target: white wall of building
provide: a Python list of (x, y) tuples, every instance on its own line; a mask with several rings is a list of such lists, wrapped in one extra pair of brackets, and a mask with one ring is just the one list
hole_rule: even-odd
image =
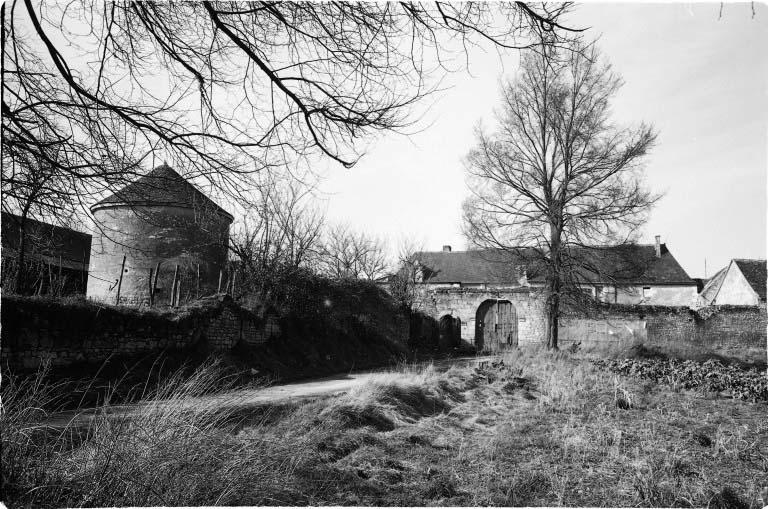
[(735, 263), (731, 262), (727, 272), (713, 303), (715, 305), (746, 305), (753, 306), (759, 304), (759, 298), (757, 294), (751, 287)]
[(685, 286), (683, 285), (657, 285), (655, 286), (609, 287), (603, 287), (600, 298), (603, 302), (625, 304), (659, 305), (664, 306), (694, 306), (698, 297), (696, 285)]

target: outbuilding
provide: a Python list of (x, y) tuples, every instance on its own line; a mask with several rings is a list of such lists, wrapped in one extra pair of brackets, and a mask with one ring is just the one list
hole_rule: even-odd
[(766, 260), (752, 259), (732, 259), (727, 266), (716, 273), (706, 284), (699, 295), (698, 303), (699, 307), (718, 305), (766, 306)]
[(219, 206), (168, 165), (164, 164), (91, 207), (96, 226), (91, 249), (87, 294), (90, 299), (124, 305), (140, 305), (149, 303), (151, 291), (155, 303), (171, 303), (174, 292), (182, 301), (215, 293), (226, 261), (230, 225), (234, 217)]

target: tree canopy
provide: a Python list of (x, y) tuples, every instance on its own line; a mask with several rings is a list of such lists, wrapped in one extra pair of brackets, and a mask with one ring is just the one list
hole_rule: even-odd
[(2, 46), (3, 62), (2, 106), (3, 191), (18, 184), (11, 169), (16, 161), (35, 160), (70, 182), (69, 191), (80, 198), (109, 191), (140, 174), (156, 154), (163, 153), (189, 178), (199, 177), (229, 198), (247, 205), (249, 190), (259, 185), (251, 175), (291, 167), (304, 157), (319, 154), (349, 167), (356, 162), (373, 133), (406, 127), (412, 120), (413, 105), (436, 89), (440, 74), (452, 70), (468, 47), (485, 43), (501, 50), (538, 46), (538, 34), (547, 33), (559, 42), (568, 31), (558, 23), (569, 4), (530, 6), (524, 3), (435, 3), (183, 2), (102, 2), (79, 0), (53, 4), (31, 0), (13, 0), (2, 5)]

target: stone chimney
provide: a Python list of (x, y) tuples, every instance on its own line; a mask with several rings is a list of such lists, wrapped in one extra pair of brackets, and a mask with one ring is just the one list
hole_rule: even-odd
[(656, 234), (655, 239), (655, 254), (657, 258), (661, 258), (661, 249), (660, 236)]
[(443, 245), (442, 250), (444, 252), (451, 252), (451, 246), (449, 245)]

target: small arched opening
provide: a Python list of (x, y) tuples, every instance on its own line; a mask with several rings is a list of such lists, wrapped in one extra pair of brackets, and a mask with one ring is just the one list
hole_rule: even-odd
[(439, 348), (442, 350), (446, 350), (460, 346), (461, 338), (461, 320), (457, 317), (450, 315), (443, 315), (439, 321)]
[(477, 351), (497, 352), (509, 348), (517, 347), (518, 341), (517, 318), (516, 310), (511, 302), (507, 300), (489, 299), (480, 304), (476, 313), (475, 324), (475, 344)]

